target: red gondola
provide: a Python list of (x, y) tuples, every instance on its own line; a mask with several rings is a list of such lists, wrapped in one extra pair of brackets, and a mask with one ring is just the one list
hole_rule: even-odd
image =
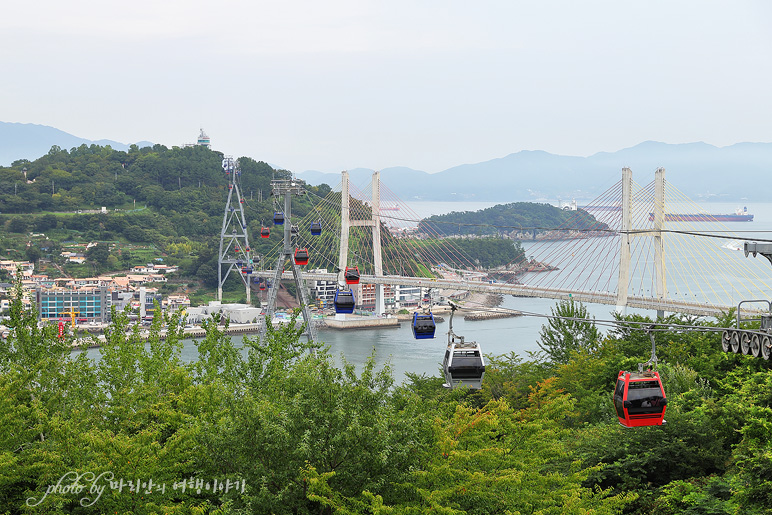
[(305, 248), (299, 248), (295, 250), (294, 257), (295, 263), (298, 265), (307, 265), (309, 258), (308, 250)]
[(360, 280), (360, 275), (358, 267), (349, 268), (351, 267), (346, 267), (344, 277), (346, 284), (352, 285), (359, 284)]
[(614, 396), (614, 404), (620, 424), (626, 427), (639, 427), (665, 424), (664, 418), (667, 402), (660, 375), (655, 371), (648, 370), (640, 373), (620, 371), (618, 375)]
[(264, 238), (269, 238), (270, 234), (270, 229), (267, 227), (261, 227), (261, 237)]

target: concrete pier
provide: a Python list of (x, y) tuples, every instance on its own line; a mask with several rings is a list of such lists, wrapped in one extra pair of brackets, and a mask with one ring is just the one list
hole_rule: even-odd
[(354, 329), (394, 327), (399, 327), (399, 319), (395, 317), (372, 317), (346, 314), (348, 315), (337, 315), (334, 317), (328, 317), (324, 320), (326, 328), (337, 329)]

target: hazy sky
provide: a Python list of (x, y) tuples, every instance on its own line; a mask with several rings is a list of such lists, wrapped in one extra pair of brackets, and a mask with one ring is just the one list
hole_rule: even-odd
[(676, 143), (703, 141), (720, 147), (743, 141), (772, 141), (772, 7), (769, 1), (526, 1), (266, 1), (131, 0), (5, 2), (0, 19), (0, 121), (49, 125), (86, 139), (110, 139), (126, 143), (147, 140), (171, 146), (195, 141), (201, 126), (210, 135), (214, 149), (236, 156), (246, 155), (298, 172), (309, 169), (332, 172), (359, 167), (378, 169), (401, 165), (433, 173), (460, 164), (484, 161), (527, 149), (582, 156), (629, 147), (646, 140)]

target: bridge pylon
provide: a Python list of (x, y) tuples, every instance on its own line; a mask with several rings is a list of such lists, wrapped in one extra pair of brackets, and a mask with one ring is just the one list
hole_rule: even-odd
[[(624, 313), (628, 303), (628, 290), (630, 282), (631, 262), (631, 242), (634, 237), (654, 237), (654, 278), (656, 295), (658, 300), (666, 300), (667, 294), (664, 260), (664, 243), (662, 235), (664, 225), (665, 195), (665, 168), (658, 168), (655, 173), (654, 203), (652, 212), (654, 224), (652, 230), (642, 231), (634, 230), (633, 226), (634, 198), (632, 188), (632, 169), (625, 167), (622, 171), (622, 197), (621, 202), (622, 214), (619, 271), (617, 290), (616, 312)], [(664, 316), (664, 310), (658, 309), (657, 314), (658, 318)]]
[[(342, 171), (341, 200), (341, 234), (340, 238), (339, 267), (340, 271), (338, 279), (339, 284), (343, 284), (343, 274), (348, 263), (349, 229), (354, 226), (372, 227), (374, 263), (374, 276), (379, 277), (383, 276), (381, 241), (380, 208), (380, 172), (374, 172), (372, 178), (372, 191), (371, 220), (351, 220), (349, 188), (349, 175), (347, 171)], [(384, 293), (384, 285), (376, 283), (375, 308), (376, 314), (385, 312)]]

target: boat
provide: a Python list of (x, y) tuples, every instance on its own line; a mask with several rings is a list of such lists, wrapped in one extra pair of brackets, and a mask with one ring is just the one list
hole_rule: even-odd
[[(755, 215), (747, 213), (747, 206), (736, 210), (734, 214), (719, 214), (697, 213), (664, 213), (664, 220), (670, 222), (748, 222), (753, 221)], [(649, 213), (649, 220), (654, 221), (654, 213)]]
[(740, 251), (744, 250), (743, 249), (743, 242), (739, 240), (729, 240), (731, 241), (724, 243), (726, 244), (721, 245), (721, 247), (729, 250)]
[(617, 205), (584, 205), (579, 208), (586, 211), (620, 211), (622, 210), (621, 206)]

